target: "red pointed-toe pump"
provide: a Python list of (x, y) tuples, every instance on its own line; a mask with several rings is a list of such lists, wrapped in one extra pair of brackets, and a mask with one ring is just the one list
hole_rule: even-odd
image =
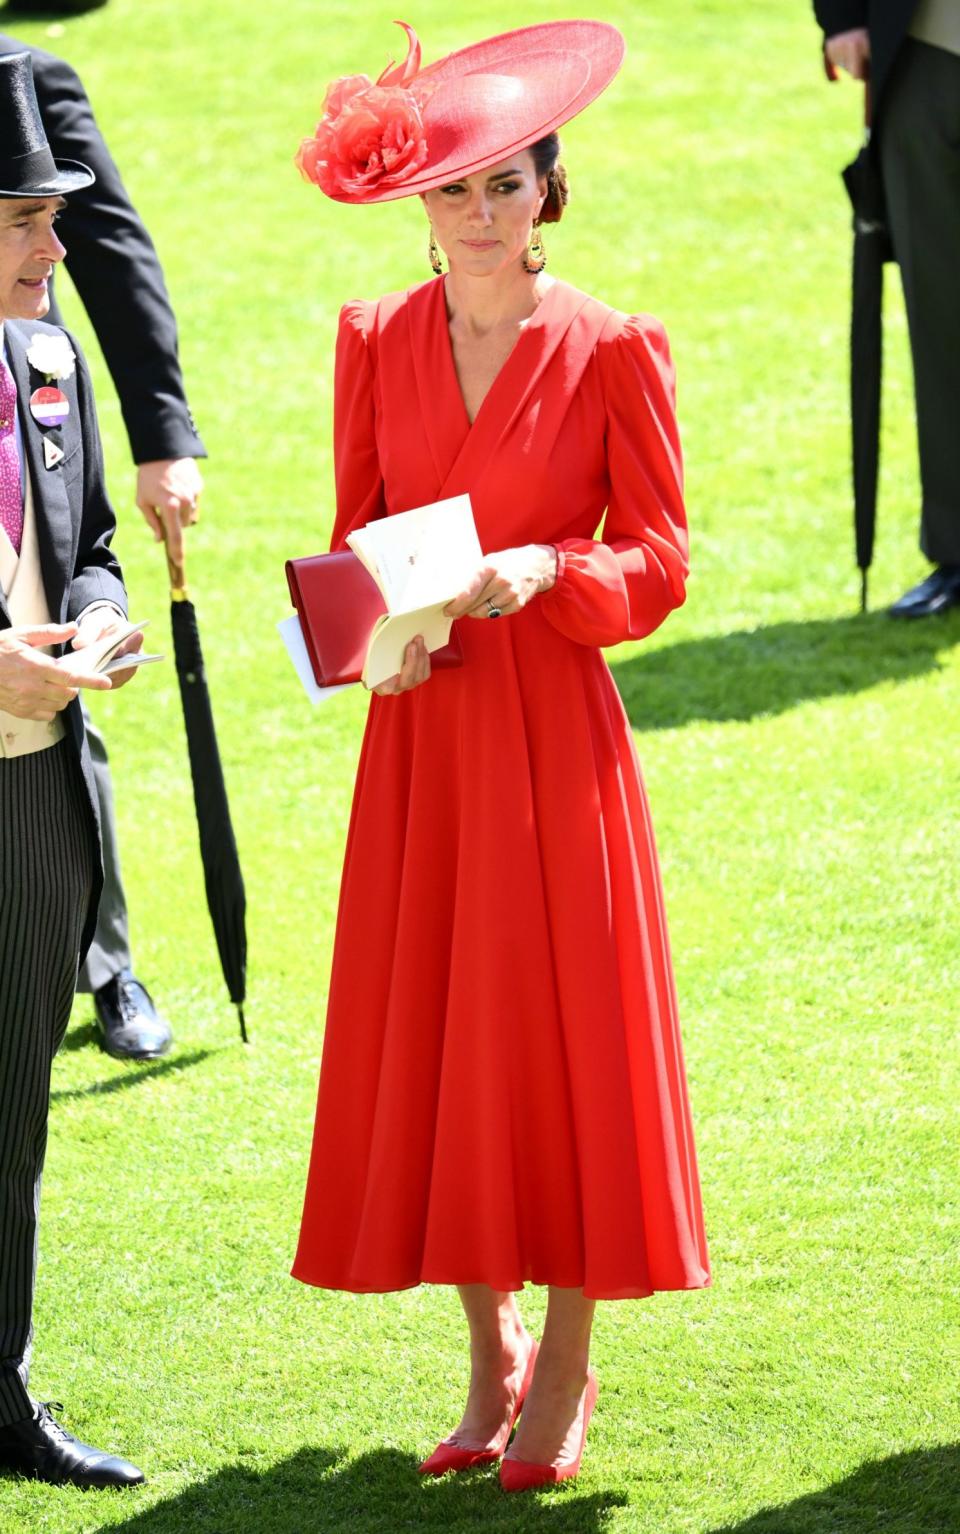
[(520, 1492), (575, 1477), (579, 1471), (584, 1449), (588, 1426), (597, 1400), (598, 1382), (595, 1373), (591, 1368), (583, 1396), (581, 1431), (579, 1445), (575, 1457), (566, 1461), (557, 1461), (544, 1465), (528, 1462), (513, 1456), (506, 1456), (500, 1464), (499, 1477), (501, 1487), (507, 1492)]
[(458, 1442), (456, 1433), (442, 1441), (428, 1458), (418, 1466), (420, 1473), (439, 1476), (451, 1471), (462, 1471), (478, 1465), (493, 1463), (502, 1457), (527, 1395), (533, 1376), (539, 1344), (532, 1342), (522, 1383), (509, 1420), (494, 1443), (480, 1448), (464, 1445)]

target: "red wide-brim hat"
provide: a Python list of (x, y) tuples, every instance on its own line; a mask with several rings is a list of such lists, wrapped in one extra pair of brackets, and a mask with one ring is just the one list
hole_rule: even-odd
[(450, 54), (421, 70), (418, 37), (407, 24), (408, 56), (401, 66), (388, 66), (375, 83), (364, 75), (343, 77), (330, 85), (315, 136), (302, 142), (296, 161), (302, 173), (332, 199), (348, 203), (382, 202), (434, 189), (496, 164), (541, 139), (573, 118), (603, 91), (619, 69), (624, 53), (624, 38), (613, 25), (589, 20), (547, 22), (504, 33)]

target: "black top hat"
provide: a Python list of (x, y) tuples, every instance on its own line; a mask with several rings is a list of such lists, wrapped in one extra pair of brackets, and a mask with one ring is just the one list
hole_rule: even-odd
[(0, 197), (13, 198), (45, 197), (63, 195), (90, 185), (95, 179), (94, 173), (84, 164), (71, 160), (54, 160), (42, 123), (35, 91), (30, 53), (0, 54)]

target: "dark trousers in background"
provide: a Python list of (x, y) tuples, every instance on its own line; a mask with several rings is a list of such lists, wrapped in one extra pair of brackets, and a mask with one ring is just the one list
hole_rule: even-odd
[(67, 741), (23, 757), (0, 759), (0, 1426), (28, 1417), (34, 1408), (27, 1388), (32, 1335), (32, 1317), (41, 1177), (46, 1146), (51, 1064), (66, 1030), (75, 988), (80, 944), (94, 877), (96, 850), (90, 807), (79, 767)]
[[(85, 728), (93, 765), (102, 837), (104, 880), (95, 937), (80, 973), (77, 989), (83, 993), (91, 993), (107, 983), (123, 969), (132, 967), (129, 946), (128, 927), (125, 897), (121, 881), (112, 786), (105, 742), (99, 730), (93, 723), (82, 699)], [(47, 322), (63, 326), (64, 321), (52, 284)]]
[(884, 98), (879, 145), (889, 224), (903, 283), (913, 362), (922, 496), (921, 549), (934, 564), (960, 565), (960, 56), (909, 38), (904, 43)]
[(121, 878), (113, 794), (106, 747), (103, 737), (83, 705), (84, 722), (92, 762), (100, 815), (104, 878), (95, 936), (79, 976), (77, 991), (89, 994), (106, 984), (123, 969), (132, 967), (129, 943), (127, 909)]

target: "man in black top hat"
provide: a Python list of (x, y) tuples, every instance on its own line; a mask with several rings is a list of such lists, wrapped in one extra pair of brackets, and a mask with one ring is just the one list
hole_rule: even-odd
[[(156, 250), (129, 197), (101, 135), (80, 78), (65, 60), (0, 33), (0, 53), (30, 51), (41, 117), (54, 156), (80, 159), (94, 170), (96, 183), (74, 195), (60, 217), (60, 232), (67, 250), (65, 264), (94, 328), (117, 391), (137, 473), (136, 502), (155, 535), (165, 531), (171, 554), (182, 559), (183, 525), (195, 521), (202, 482), (196, 460), (206, 455), (187, 401), (178, 356), (177, 329)], [(79, 989), (92, 995), (103, 1048), (118, 1058), (152, 1059), (169, 1049), (173, 1033), (133, 966), (113, 804), (113, 793), (105, 741), (87, 716), (87, 726), (102, 824), (105, 878), (96, 935), (80, 974)], [(51, 301), (50, 319), (62, 323), (55, 299)]]
[(939, 614), (960, 603), (960, 431), (957, 426), (960, 391), (960, 10), (957, 0), (814, 0), (815, 13), (825, 35), (826, 60), (870, 85), (872, 114), (871, 149), (881, 168), (888, 226), (903, 285), (913, 361), (922, 499), (920, 546), (936, 568), (890, 608), (894, 617), (917, 618)]
[[(66, 194), (90, 184), (94, 174), (82, 163), (54, 159), (40, 121), (28, 53), (0, 56), (0, 1466), (44, 1479), (87, 1487), (132, 1485), (144, 1480), (136, 1466), (74, 1439), (28, 1391), (40, 1184), (46, 1142), (51, 1065), (69, 1018), (79, 959), (92, 937), (102, 875), (93, 776), (79, 704), (80, 689), (122, 685), (133, 673), (129, 667), (107, 678), (83, 666), (84, 647), (122, 628), (126, 599), (120, 571), (109, 546), (116, 525), (105, 491), (98, 429), (87, 369), (71, 337), (45, 322), (50, 275), (64, 253), (54, 225)], [(48, 652), (69, 642), (74, 653), (61, 658)], [(139, 647), (139, 634), (120, 648), (123, 654)]]

